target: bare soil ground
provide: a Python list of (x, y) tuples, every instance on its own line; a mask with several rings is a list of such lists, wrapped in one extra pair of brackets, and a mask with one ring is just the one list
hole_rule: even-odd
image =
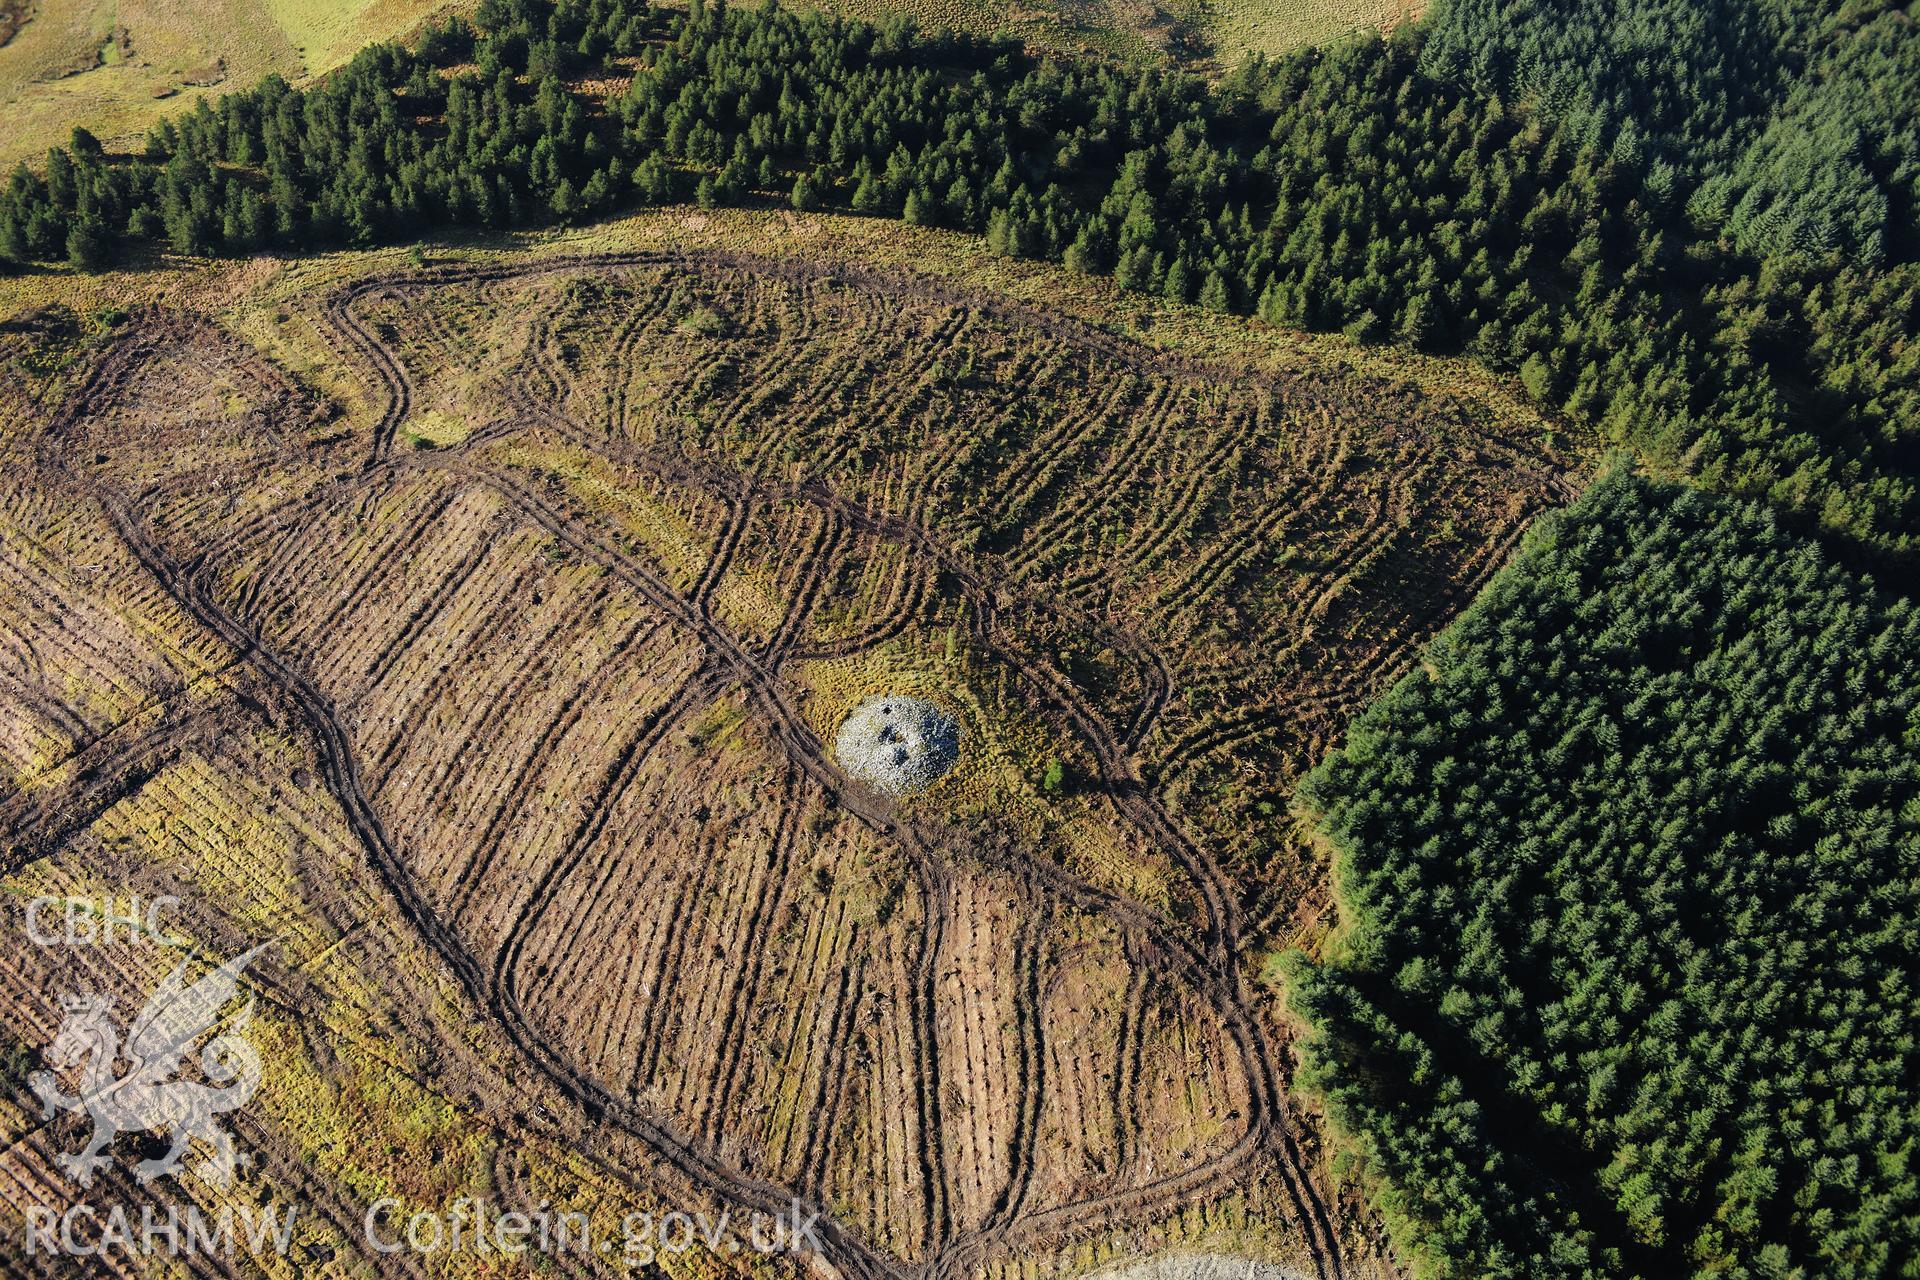
[[(272, 1068), (242, 1143), (265, 1154), (259, 1192), (321, 1207), (314, 1247), (383, 1275), (440, 1273), (415, 1257), (366, 1252), (353, 1225), (381, 1186), (428, 1206), (481, 1182), (494, 1199), (817, 1207), (826, 1217), (821, 1261), (847, 1277), (945, 1277), (1091, 1260), (1078, 1243), (1235, 1209), (1306, 1275), (1372, 1274), (1368, 1227), (1329, 1182), (1315, 1125), (1288, 1102), (1286, 1041), (1250, 980), (1258, 946), (1310, 930), (1326, 886), (1279, 816), (1290, 781), (1472, 593), (1532, 516), (1567, 495), (1566, 464), (1473, 399), (1307, 361), (1277, 371), (1148, 345), (1003, 294), (857, 261), (708, 249), (648, 249), (481, 260), (367, 273), (246, 320), (214, 306), (148, 305), (86, 343), (29, 320), (0, 335), (0, 463), (0, 849), (15, 892), (178, 889), (186, 931), (211, 955), (279, 936), (263, 968)], [(897, 803), (849, 781), (827, 745), (846, 711), (877, 692), (932, 698), (962, 721), (961, 764), (927, 792)], [(171, 960), (107, 951), (9, 953), (0, 964), (0, 1011), (25, 1050), (47, 1043), (59, 1019), (47, 993), (86, 983), (136, 1003)], [(71, 1127), (40, 1126), (18, 1078), (5, 1080), (0, 1186), (14, 1205), (74, 1200), (50, 1155), (73, 1145)]]

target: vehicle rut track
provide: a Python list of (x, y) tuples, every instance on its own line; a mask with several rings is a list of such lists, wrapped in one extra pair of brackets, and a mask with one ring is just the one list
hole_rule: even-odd
[(1128, 1171), (1138, 1156), (1135, 1139), (1139, 1129), (1138, 1101), (1144, 1067), (1145, 1024), (1152, 984), (1149, 967), (1141, 962), (1138, 943), (1132, 934), (1123, 932), (1121, 936), (1123, 954), (1128, 962), (1128, 980), (1123, 994), (1121, 1019), (1117, 1037), (1119, 1043), (1118, 1068), (1114, 1074), (1111, 1099), (1115, 1123), (1116, 1175)]
[(365, 279), (329, 297), (324, 305), (324, 316), (332, 330), (340, 337), (348, 366), (371, 371), (385, 399), (374, 427), (372, 461), (377, 461), (389, 454), (397, 428), (411, 414), (413, 387), (404, 370), (355, 312), (355, 304), (388, 288), (381, 277)]
[[(0, 670), (0, 693), (4, 693), (5, 699), (17, 706), (26, 708), (34, 721), (48, 726), (50, 732), (70, 743), (86, 743), (92, 735), (92, 729), (78, 714), (62, 700), (48, 693), (44, 678), (23, 677), (11, 671)], [(17, 781), (23, 785), (38, 773)], [(71, 751), (60, 762), (71, 757)]]
[[(48, 668), (40, 646), (12, 625), (0, 625), (15, 661), (12, 670), (0, 670), (0, 678), (22, 705), (31, 706), (38, 719), (64, 737), (69, 747), (66, 756), (42, 765), (39, 774), (57, 768), (84, 747), (100, 730), (50, 682)], [(30, 598), (30, 586), (36, 586), (10, 557), (0, 556), (0, 586), (22, 601)], [(152, 699), (133, 710), (135, 715), (150, 708)], [(36, 774), (18, 780), (22, 786), (28, 785)]]
[[(747, 1054), (747, 1030), (759, 992), (768, 949), (754, 946), (747, 965), (737, 970), (728, 994), (720, 1043), (706, 1087), (707, 1107), (703, 1126), (712, 1129), (729, 1113), (741, 1081)], [(759, 893), (747, 919), (744, 936), (754, 938), (765, 936), (789, 878), (796, 830), (799, 822), (799, 797), (792, 769), (783, 769), (775, 801), (777, 816)], [(822, 1190), (818, 1178), (806, 1186), (816, 1195)]]
[(1235, 573), (1267, 545), (1318, 514), (1332, 496), (1336, 480), (1346, 472), (1347, 454), (1344, 444), (1332, 456), (1323, 456), (1316, 450), (1291, 474), (1312, 479), (1304, 499), (1275, 503), (1271, 512), (1206, 555), (1196, 558), (1179, 580), (1163, 591), (1155, 613), (1161, 617), (1192, 610), (1216, 591), (1222, 580)]
[(300, 557), (314, 552), (308, 533), (318, 522), (315, 517), (330, 504), (338, 501), (345, 487), (334, 480), (306, 497), (278, 506), (207, 545), (187, 562), (202, 590), (213, 590), (208, 577), (229, 551), (254, 545), (269, 532), (279, 533), (266, 559), (256, 572), (248, 575), (234, 602), (238, 617), (262, 619), (260, 593), (264, 584), (272, 583)]
[(12, 875), (32, 860), (58, 849), (76, 832), (84, 830), (102, 814), (139, 789), (187, 752), (216, 743), (230, 728), (238, 704), (231, 702), (181, 709), (176, 701), (153, 726), (132, 733), (125, 724), (94, 738), (55, 767), (69, 776), (57, 786), (23, 787), (0, 803), (0, 874)]
[[(657, 619), (641, 618), (626, 629), (599, 670), (563, 702), (557, 715), (543, 726), (535, 740), (531, 759), (544, 759), (587, 710), (615, 679), (624, 656), (644, 647), (662, 625)], [(540, 777), (538, 769), (522, 769), (510, 788), (489, 815), (486, 826), (475, 843), (475, 856), (458, 880), (447, 907), (449, 917), (457, 921), (468, 911), (473, 894), (492, 872), (503, 840), (503, 826), (517, 816)]]
[[(927, 1134), (933, 1138), (937, 1138), (937, 1134), (942, 1131), (937, 1124), (937, 1120), (935, 1123), (930, 1123), (927, 1126)], [(942, 1212), (944, 1211), (938, 1207), (933, 1214), (933, 1219), (938, 1222)], [(937, 1180), (931, 1180), (928, 1185), (936, 1188), (942, 1183)], [(1100, 1205), (1092, 1205), (1091, 1209), (1092, 1213), (1098, 1213), (1100, 1210)], [(931, 965), (924, 965), (927, 969), (931, 969)], [(929, 1093), (929, 1098), (933, 1098), (933, 1094)], [(931, 1044), (929, 1044), (929, 1048), (931, 1048)]]
[[(935, 524), (931, 508), (950, 491), (953, 478), (973, 456), (981, 440), (993, 441), (1023, 408), (1017, 399), (1009, 398), (983, 407), (981, 414), (969, 423), (950, 422), (938, 446), (930, 450), (903, 508), (902, 519), (926, 529)], [(900, 397), (879, 425), (890, 434), (898, 432), (910, 414), (920, 407), (922, 398), (931, 400), (934, 387), (961, 380), (944, 372), (944, 353), (926, 364), (910, 395)], [(1021, 350), (1013, 366), (1001, 375), (1006, 385), (1015, 387), (1043, 380), (1045, 370), (1040, 361), (1056, 364), (1064, 358), (1059, 353)], [(833, 462), (831, 453), (820, 468), (823, 473)]]
[[(1235, 972), (1230, 993), (1214, 988), (1217, 1013), (1235, 1008), (1230, 1027), (1246, 1062), (1259, 1064), (1248, 1072), (1260, 1119), (1284, 1106), (1271, 1072), (1271, 1051), (1256, 1018), (1245, 1003), (1247, 997), (1219, 922), (1237, 913), (1237, 904), (1217, 868), (1202, 869), (1206, 857), (1132, 774), (1118, 740), (1080, 700), (1070, 685), (999, 643), (990, 606), (984, 605), (975, 615), (975, 642), (1042, 690), (1095, 747), (1102, 764), (1104, 785), (1117, 797), (1119, 807), (1143, 829), (1169, 845), (1176, 856), (1196, 858), (1188, 870), (1216, 913), (1209, 931), (1211, 957), (1195, 960), (1201, 973)], [(1299, 1155), (1290, 1120), (1283, 1113), (1277, 1144), (1300, 1219), (1315, 1234), (1321, 1269), (1331, 1277), (1341, 1274), (1330, 1215)], [(760, 672), (754, 686), (780, 724), (775, 736), (830, 790), (841, 791), (814, 735), (766, 672)], [(1194, 1183), (1174, 1176), (1140, 1192), (1117, 1194), (1112, 1201), (1088, 1202), (1075, 1217), (1051, 1210), (1049, 1220), (1083, 1222), (1096, 1218), (1104, 1206), (1147, 1205), (1193, 1194)], [(945, 561), (952, 559), (919, 527), (883, 519), (831, 496), (850, 523), (908, 539)], [(535, 521), (564, 539), (572, 536), (570, 525), (523, 484), (494, 477), (528, 502)], [(931, 1166), (938, 1166), (937, 1092), (922, 1087), (926, 1148), (922, 1153)], [(944, 1179), (928, 1168), (928, 1220), (945, 1226)], [(673, 592), (663, 583), (630, 576), (636, 566), (625, 565), (631, 581), (664, 608), (672, 609)], [(897, 840), (902, 833), (891, 820), (869, 812), (860, 816)], [(729, 641), (717, 646), (730, 666), (752, 662)], [(580, 430), (555, 410), (547, 409), (541, 417), (564, 432)], [(926, 1062), (937, 1064), (937, 1049), (929, 1028), (921, 1036)], [(971, 594), (983, 602), (990, 598), (987, 588), (962, 569)], [(919, 1007), (932, 1002), (931, 962), (920, 966), (927, 975)], [(821, 501), (829, 492), (812, 481), (796, 491)], [(612, 567), (625, 562), (620, 554), (600, 547), (598, 556)], [(698, 483), (699, 477), (669, 466), (684, 483)], [(1238, 1167), (1220, 1170), (1219, 1183), (1228, 1182)], [(447, 461), (431, 458), (423, 465), (450, 465)], [(1147, 927), (1157, 932), (1165, 927), (1157, 920)], [(594, 555), (586, 545), (576, 542), (576, 549)], [(690, 614), (681, 621), (695, 625)]]
[[(156, 545), (122, 499), (64, 466), (56, 450), (48, 447), (42, 460), (97, 503), (131, 554), (198, 623), (233, 647), (286, 699), (317, 740), (324, 782), (403, 916), (443, 960), (474, 1007), (489, 1010), (515, 1045), (569, 1098), (595, 1120), (613, 1118), (646, 1143), (664, 1165), (702, 1191), (717, 1193), (749, 1210), (777, 1218), (797, 1205), (820, 1213), (819, 1234), (828, 1262), (850, 1278), (872, 1280), (898, 1273), (816, 1206), (717, 1160), (581, 1075), (548, 1047), (513, 999), (501, 997), (474, 956), (434, 911), (365, 795), (346, 731), (333, 707), (300, 673), (258, 641), (238, 620), (198, 590), (187, 572)], [(44, 442), (50, 447), (87, 411), (96, 382), (90, 379), (49, 425)]]
[[(894, 369), (904, 362), (910, 342), (889, 340), (884, 351), (860, 349), (834, 354), (825, 383), (817, 386), (812, 395), (813, 405), (784, 418), (777, 432), (764, 432), (765, 439), (747, 451), (748, 466), (763, 473), (777, 469), (780, 452), (836, 417), (843, 399), (881, 369)], [(794, 383), (795, 371), (778, 358), (780, 347), (770, 343), (767, 356), (762, 358), (763, 378), (759, 370), (747, 383), (746, 394), (737, 397), (720, 416), (715, 426), (723, 429), (754, 406), (776, 400), (790, 404), (800, 387)]]
[[(931, 856), (925, 846), (911, 835), (900, 843), (910, 853), (926, 916), (913, 969), (910, 1013), (918, 1058), (914, 1072), (920, 1128), (919, 1156), (923, 1189), (925, 1234), (920, 1245), (937, 1257), (951, 1230), (950, 1202), (940, 1098), (941, 1053), (934, 1013), (940, 951), (953, 908), (950, 872)], [(836, 796), (844, 804), (848, 798), (843, 790)]]
[[(1238, 906), (1218, 869), (1205, 867), (1206, 858), (1134, 776), (1117, 739), (1079, 699), (1072, 687), (1014, 652), (1003, 650), (991, 629), (991, 613), (976, 614), (976, 639), (1000, 659), (1044, 691), (1095, 747), (1102, 764), (1105, 785), (1118, 797), (1118, 806), (1144, 830), (1171, 845), (1176, 857), (1194, 858), (1189, 870), (1217, 913), (1209, 933), (1211, 956), (1198, 961), (1202, 973), (1234, 973), (1230, 989), (1213, 986), (1214, 998), (1233, 1010), (1229, 1025), (1247, 1064), (1262, 1133), (1267, 1115), (1281, 1116), (1276, 1142), (1301, 1219), (1315, 1233), (1322, 1269), (1329, 1275), (1341, 1274), (1330, 1215), (1301, 1159), (1271, 1068), (1271, 1053), (1226, 944)], [(690, 610), (681, 609), (681, 622), (697, 629), (706, 624), (702, 637), (737, 673), (752, 667), (756, 678), (749, 682), (781, 724), (776, 735), (789, 750), (799, 750), (798, 761), (853, 811), (883, 833), (900, 840), (902, 831), (891, 819), (851, 803), (810, 729), (774, 680), (730, 640)], [(615, 568), (670, 613), (676, 599), (670, 589), (616, 553), (575, 535), (570, 524), (525, 485), (496, 476), (494, 480), (527, 504), (530, 517), (559, 537), (574, 539), (577, 549)], [(943, 1175), (938, 1175), (938, 1096), (934, 1088), (922, 1086), (929, 1222), (947, 1226)], [(1193, 1193), (1190, 1180), (1171, 1177), (1149, 1192), (1117, 1195), (1114, 1200), (1091, 1203), (1080, 1213), (1079, 1222), (1096, 1217), (1102, 1204), (1147, 1203)], [(937, 951), (937, 932), (923, 964), (923, 993), (915, 1008), (932, 1006), (932, 954)], [(924, 1079), (937, 1079), (938, 1050), (929, 1027), (920, 1033), (926, 1062), (937, 1067), (924, 1072)], [(565, 416), (549, 408), (543, 416), (556, 428), (572, 428)], [(839, 504), (851, 523), (860, 509)], [(932, 542), (929, 534), (907, 525), (921, 542)], [(450, 461), (434, 458), (423, 465), (452, 465)], [(801, 491), (816, 495), (822, 491), (805, 485)], [(930, 862), (922, 855), (916, 863), (925, 868)], [(487, 474), (475, 468), (475, 479)]]
[[(675, 628), (690, 631), (706, 654), (702, 695), (737, 686), (799, 779), (906, 852), (929, 916), (914, 965), (914, 1028), (928, 1067), (920, 1076), (927, 1261), (912, 1265), (883, 1256), (836, 1222), (824, 1247), (827, 1260), (853, 1276), (956, 1276), (991, 1251), (1116, 1214), (1147, 1212), (1221, 1187), (1270, 1157), (1278, 1167), (1322, 1276), (1340, 1275), (1340, 1252), (1327, 1211), (1298, 1147), (1267, 1030), (1253, 1006), (1238, 958), (1244, 929), (1232, 883), (1139, 777), (1133, 758), (1171, 696), (1172, 672), (1160, 652), (1130, 629), (1099, 628), (1139, 675), (1140, 695), (1124, 716), (1111, 718), (1048, 659), (1029, 655), (1008, 622), (1008, 601), (1043, 593), (1037, 583), (1019, 589), (915, 523), (846, 499), (817, 479), (787, 486), (686, 455), (581, 428), (565, 416), (573, 373), (541, 347), (535, 357), (551, 389), (519, 387), (521, 402), (553, 396), (538, 420), (562, 435), (712, 496), (736, 496), (700, 581), (684, 593), (598, 535), (595, 525), (524, 482), (483, 464), (472, 440), (448, 453), (399, 456), (392, 442), (416, 395), (403, 361), (353, 306), (386, 290), (402, 301), (437, 278), (498, 283), (542, 276), (678, 263), (693, 271), (729, 270), (836, 287), (901, 289), (901, 276), (726, 255), (629, 254), (474, 268), (440, 268), (361, 282), (325, 301), (325, 311), (352, 363), (386, 397), (364, 473), (444, 468), (500, 493), (521, 516), (632, 589)], [(962, 1227), (954, 1219), (940, 1136), (939, 1057), (931, 1014), (943, 923), (953, 907), (946, 868), (967, 859), (1007, 871), (1047, 903), (1070, 904), (1103, 914), (1126, 935), (1142, 993), (1167, 983), (1186, 988), (1219, 1019), (1247, 1085), (1249, 1117), (1245, 1133), (1230, 1149), (1142, 1185), (1033, 1211), (1026, 1203), (1038, 1094), (1045, 1056), (1039, 926), (1020, 943), (1017, 1043), (1023, 1081), (1013, 1167), (986, 1221)], [(1090, 783), (1132, 827), (1175, 860), (1207, 905), (1197, 940), (1153, 911), (1089, 885), (1012, 844), (963, 849), (953, 833), (905, 822), (892, 805), (847, 783), (779, 678), (780, 663), (838, 645), (870, 645), (911, 625), (941, 585), (957, 593), (972, 643), (1031, 692), (1046, 719), (1091, 749), (1098, 774)], [(512, 977), (540, 922), (516, 928), (515, 964), (488, 979), (451, 922), (430, 909), (365, 794), (340, 714), (293, 659), (264, 646), (257, 631), (213, 598), (208, 559), (188, 560), (154, 539), (122, 495), (61, 464), (72, 487), (95, 497), (136, 559), (199, 624), (234, 648), (315, 737), (325, 780), (401, 912), (455, 974), (468, 997), (498, 1020), (518, 1050), (588, 1113), (633, 1135), (689, 1184), (746, 1206), (786, 1204), (786, 1189), (743, 1170), (584, 1075), (529, 1020)], [(709, 604), (739, 545), (747, 505), (799, 499), (816, 507), (822, 529), (768, 650), (752, 649), (713, 620)], [(856, 535), (896, 539), (909, 553), (884, 619), (853, 638), (811, 646), (800, 636), (843, 541)], [(1014, 305), (986, 305), (954, 288), (915, 281), (915, 296), (949, 296), (968, 313), (1007, 315), (1136, 364), (1190, 372), (1207, 366), (1143, 352), (1128, 341)], [(70, 428), (91, 397), (111, 398), (112, 347), (68, 405), (49, 437)], [(817, 1198), (830, 1157), (823, 1151), (803, 1170), (802, 1192)], [(754, 977), (747, 976), (725, 1008), (728, 1023), (742, 1022)], [(850, 1020), (852, 982), (832, 1009), (833, 1036)], [(709, 1082), (714, 1115), (723, 1112), (734, 1085)], [(409, 632), (436, 617), (431, 600), (409, 614)], [(826, 1090), (809, 1108), (815, 1117), (838, 1109)], [(408, 641), (390, 636), (382, 661), (397, 661)], [(585, 858), (590, 837), (569, 842), (572, 862)], [(1044, 599), (1028, 607), (1083, 622)], [(636, 343), (654, 330), (637, 320), (627, 331)], [(488, 428), (504, 437), (519, 425), (509, 417)], [(249, 582), (244, 616), (261, 616)]]

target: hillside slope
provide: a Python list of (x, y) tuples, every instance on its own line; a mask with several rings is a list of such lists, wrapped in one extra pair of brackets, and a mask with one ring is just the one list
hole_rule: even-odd
[(41, 160), (47, 147), (66, 143), (74, 127), (84, 127), (114, 146), (131, 148), (155, 121), (191, 108), (200, 98), (249, 87), (271, 71), (294, 82), (341, 66), (366, 44), (405, 35), (446, 0), (196, 0), (191, 5), (157, 0), (34, 0), (23, 8), (27, 20), (0, 47), (0, 109), (8, 123), (0, 135), (0, 171), (10, 170), (19, 160)]
[[(649, 1193), (768, 1211), (792, 1198), (827, 1215), (823, 1255), (850, 1278), (1062, 1259), (1125, 1228), (1183, 1238), (1233, 1228), (1280, 1260), (1362, 1278), (1380, 1270), (1360, 1208), (1327, 1181), (1312, 1120), (1288, 1102), (1281, 1033), (1244, 977), (1255, 938), (1312, 932), (1325, 895), (1303, 850), (1275, 838), (1289, 780), (1484, 580), (1530, 517), (1569, 492), (1566, 462), (1539, 444), (1539, 422), (1435, 364), (1369, 371), (1177, 308), (1159, 347), (1073, 318), (1069, 277), (1035, 268), (1024, 284), (1052, 307), (836, 251), (821, 221), (654, 219), (593, 244), (468, 253), (419, 266), (347, 255), (175, 280), (166, 306), (135, 306), (141, 277), (91, 336), (48, 313), (10, 337), (0, 670), (0, 841), (12, 890), (107, 881), (184, 900), (180, 925), (210, 953), (241, 953), (286, 909), (311, 924), (260, 965), (288, 1020), (322, 1028), (309, 1050), (274, 1057), (247, 1139), (281, 1157), (243, 1191), (364, 1210), (369, 1180), (337, 1171), (304, 1188), (275, 1173), (322, 1139), (283, 1106), (364, 1070), (348, 992), (406, 1007), (418, 1087), (446, 1102), (445, 1126), (515, 1145), (595, 1127), (612, 1203)], [(890, 694), (929, 700), (958, 723), (959, 763), (927, 791), (895, 801), (859, 785), (830, 744), (853, 708)], [(65, 1206), (76, 1192), (49, 1171), (72, 1126), (39, 1127), (17, 1078), (2, 1097), (24, 1205)], [(4, 1009), (30, 1045), (52, 1035), (44, 992), (81, 979), (42, 951), (14, 959)], [(434, 1205), (457, 1190), (355, 1140), (343, 1148)], [(91, 978), (137, 1004), (139, 968)], [(297, 977), (313, 964), (337, 981), (316, 992)], [(920, 233), (922, 264), (953, 240)]]

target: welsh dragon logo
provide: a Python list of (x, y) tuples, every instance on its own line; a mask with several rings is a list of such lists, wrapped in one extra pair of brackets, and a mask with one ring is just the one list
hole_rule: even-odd
[[(162, 1155), (136, 1164), (135, 1173), (142, 1184), (177, 1173), (193, 1139), (199, 1139), (210, 1151), (191, 1171), (215, 1189), (229, 1187), (241, 1158), (217, 1117), (247, 1103), (259, 1085), (262, 1069), (257, 1052), (241, 1035), (251, 1021), (252, 997), (231, 1025), (207, 1041), (199, 1054), (200, 1069), (211, 1084), (177, 1078), (194, 1043), (217, 1026), (221, 1009), (237, 995), (241, 975), (264, 946), (234, 957), (189, 986), (185, 960), (161, 983), (128, 1027), (124, 1046), (112, 1020), (113, 1000), (91, 994), (63, 998), (64, 1022), (43, 1057), (52, 1069), (35, 1072), (27, 1081), (42, 1103), (42, 1120), (51, 1120), (59, 1110), (84, 1113), (93, 1121), (93, 1134), (83, 1149), (57, 1158), (61, 1168), (83, 1188), (91, 1185), (96, 1172), (110, 1163), (107, 1150), (121, 1132), (167, 1132), (171, 1145)], [(55, 1075), (78, 1067), (77, 1094), (64, 1094)]]

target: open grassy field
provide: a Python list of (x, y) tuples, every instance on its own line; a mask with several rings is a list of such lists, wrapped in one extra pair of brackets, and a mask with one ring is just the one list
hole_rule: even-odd
[(1327, 44), (1359, 34), (1385, 32), (1418, 18), (1427, 6), (1425, 0), (1313, 0), (1296, 4), (1287, 0), (1208, 0), (1197, 24), (1213, 63), (1227, 69), (1251, 54), (1276, 55), (1305, 46)]
[[(798, 1200), (826, 1215), (820, 1259), (843, 1276), (1057, 1274), (1159, 1244), (1221, 1238), (1314, 1275), (1382, 1274), (1368, 1219), (1328, 1178), (1314, 1120), (1288, 1099), (1283, 1030), (1249, 978), (1264, 943), (1313, 939), (1327, 890), (1283, 815), (1292, 780), (1475, 591), (1532, 516), (1571, 493), (1575, 465), (1543, 444), (1543, 424), (1457, 365), (1388, 355), (1119, 296), (1050, 268), (997, 261), (957, 237), (852, 220), (664, 212), (584, 233), (442, 249), (0, 283), (0, 300), (67, 298), (9, 321), (0, 389), (0, 767), (6, 887), (21, 895), (114, 883), (185, 898), (179, 927), (211, 955), (276, 939), (259, 964), (267, 1077), (240, 1138), (264, 1157), (239, 1193), (319, 1207), (314, 1245), (370, 1274), (406, 1275), (407, 1257), (366, 1253), (346, 1226), (382, 1193), (429, 1208), (478, 1191), (509, 1205), (563, 1194), (595, 1215), (662, 1201), (764, 1207)], [(830, 744), (845, 713), (876, 693), (924, 697), (960, 722), (959, 763), (925, 793), (891, 800), (851, 780)], [(0, 965), (0, 1010), (26, 1046), (53, 1034), (41, 992), (82, 981), (135, 1002), (171, 961), (28, 955)], [(19, 1079), (0, 1085), (11, 1201), (55, 1204), (74, 1194), (50, 1161), (72, 1127), (35, 1127)]]
[(821, 0), (817, 8), (877, 23), (893, 13), (906, 13), (926, 27), (948, 27), (984, 35), (1010, 33), (1037, 49), (1105, 56), (1132, 61), (1179, 61), (1203, 70), (1227, 70), (1252, 54), (1275, 55), (1304, 46), (1329, 43), (1363, 32), (1383, 32), (1418, 16), (1424, 5), (1413, 0), (1158, 0), (1032, 0), (1017, 5), (984, 0)]
[(0, 134), (0, 166), (9, 169), (19, 160), (39, 157), (48, 146), (64, 143), (75, 126), (85, 126), (111, 145), (133, 143), (161, 116), (190, 108), (200, 97), (251, 85), (271, 71), (295, 81), (340, 66), (367, 42), (404, 34), (443, 5), (441, 0), (109, 0), (27, 0), (24, 22), (0, 46), (0, 109), (8, 124)]

